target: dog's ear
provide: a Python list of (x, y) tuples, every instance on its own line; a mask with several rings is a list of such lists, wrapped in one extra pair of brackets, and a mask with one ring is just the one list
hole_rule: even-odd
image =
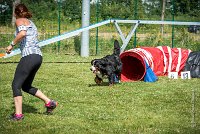
[(91, 65), (93, 65), (94, 61), (93, 59), (91, 62)]
[(114, 52), (112, 52), (116, 55), (120, 55), (120, 46), (118, 40), (115, 40), (114, 43)]
[(119, 44), (118, 40), (115, 40), (114, 43), (114, 45), (119, 45)]
[(98, 62), (98, 59), (94, 59), (91, 61), (91, 65), (95, 65), (96, 63), (97, 60)]

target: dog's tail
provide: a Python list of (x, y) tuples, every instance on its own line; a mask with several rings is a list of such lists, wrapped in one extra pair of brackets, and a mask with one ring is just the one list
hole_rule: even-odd
[(120, 55), (120, 46), (118, 41), (116, 39), (114, 42), (114, 54), (116, 55)]

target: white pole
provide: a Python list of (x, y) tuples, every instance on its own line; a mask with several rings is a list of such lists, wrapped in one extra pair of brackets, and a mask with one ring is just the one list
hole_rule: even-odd
[[(90, 0), (82, 0), (82, 27), (84, 27), (89, 26), (90, 22)], [(84, 57), (88, 57), (89, 55), (89, 30), (82, 32), (81, 39), (81, 56)]]

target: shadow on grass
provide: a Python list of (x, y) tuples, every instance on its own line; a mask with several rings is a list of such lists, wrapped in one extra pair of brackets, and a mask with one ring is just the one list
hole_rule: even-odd
[[(109, 86), (109, 83), (108, 82), (104, 82), (100, 84), (99, 85), (95, 83), (93, 84), (89, 84), (88, 87), (92, 87), (101, 86), (99, 87), (104, 86)], [(117, 84), (121, 84), (119, 83), (115, 83), (115, 84), (111, 86), (111, 87)]]
[[(27, 104), (24, 104), (22, 105), (23, 109), (23, 113), (37, 113), (38, 114), (39, 113), (38, 110), (34, 107)], [(14, 105), (13, 108), (14, 109), (15, 109)]]
[(108, 82), (104, 82), (100, 84), (99, 85), (95, 83), (93, 84), (89, 84), (88, 87), (103, 86), (109, 86), (109, 83)]
[(23, 112), (26, 113), (37, 113), (38, 115), (38, 110), (34, 107), (27, 104), (23, 104)]

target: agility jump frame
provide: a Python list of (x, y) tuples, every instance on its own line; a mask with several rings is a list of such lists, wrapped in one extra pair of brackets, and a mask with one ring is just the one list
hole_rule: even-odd
[[(125, 20), (113, 19), (109, 19), (95, 24), (93, 24), (89, 26), (80, 28), (80, 29), (73, 30), (51, 38), (41, 41), (38, 43), (39, 47), (42, 47), (50, 44), (53, 43), (69, 38), (75, 36), (79, 35), (81, 32), (85, 31), (102, 26), (110, 23), (114, 23), (115, 25), (115, 27), (121, 39), (123, 44), (121, 47), (121, 53), (124, 51), (134, 33), (139, 25), (140, 24), (160, 24), (177, 25), (200, 25), (200, 22), (187, 22), (169, 21), (158, 21), (140, 20)], [(118, 24), (120, 23), (129, 23), (133, 24), (133, 25), (130, 31), (126, 37), (125, 37), (120, 28)], [(19, 48), (14, 50), (9, 54), (7, 54), (2, 58), (7, 58), (21, 53)]]

